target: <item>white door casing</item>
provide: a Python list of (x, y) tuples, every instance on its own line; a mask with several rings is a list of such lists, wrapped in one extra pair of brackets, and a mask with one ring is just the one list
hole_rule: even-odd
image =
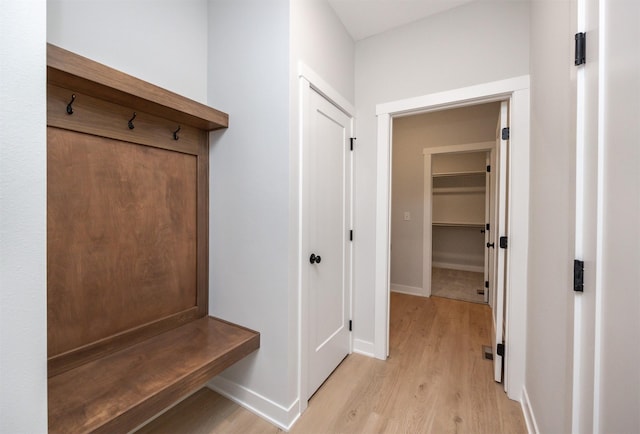
[(577, 31), (589, 33), (586, 57), (590, 60), (585, 64), (575, 69), (576, 101), (576, 192), (575, 215), (575, 258), (584, 262), (585, 271), (583, 293), (576, 292), (574, 302), (573, 371), (572, 433), (597, 432), (594, 425), (594, 393), (595, 387), (594, 382), (595, 372), (594, 368), (597, 278), (597, 268), (602, 262), (597, 260), (598, 250), (598, 238), (601, 232), (598, 210), (598, 204), (601, 200), (598, 184), (599, 172), (599, 160), (603, 159), (599, 143), (599, 120), (598, 116), (599, 96), (599, 41), (596, 37), (599, 24), (599, 15), (598, 0), (577, 0)]
[[(352, 135), (352, 117), (329, 100), (332, 89), (305, 67), (301, 79), (301, 208), (301, 263), (300, 396), (301, 412), (305, 409), (309, 398), (351, 350), (351, 335), (349, 329), (349, 322), (351, 315), (351, 280), (352, 244), (349, 237), (352, 221), (351, 215), (352, 179), (352, 153), (349, 147), (349, 142)], [(316, 259), (312, 264), (310, 258), (313, 253)], [(313, 85), (308, 78), (314, 79)]]

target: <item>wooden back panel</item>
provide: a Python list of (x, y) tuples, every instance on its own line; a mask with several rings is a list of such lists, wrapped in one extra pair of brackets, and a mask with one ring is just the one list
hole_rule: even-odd
[[(208, 313), (208, 129), (226, 128), (226, 115), (181, 97), (117, 72), (117, 80), (111, 80), (109, 68), (49, 45), (47, 209), (48, 267), (48, 344), (49, 376), (55, 375), (203, 316)], [(114, 99), (106, 100), (110, 85), (141, 89), (134, 99), (119, 97), (123, 91), (114, 89)], [(98, 71), (98, 84), (90, 80), (86, 69)], [(66, 111), (73, 94), (72, 115)], [(132, 130), (127, 123), (136, 112)], [(170, 108), (177, 100), (180, 109)], [(184, 111), (189, 115), (172, 115)], [(172, 133), (180, 126), (178, 136)]]
[(196, 160), (195, 156), (54, 128), (48, 128), (48, 318), (49, 324), (48, 343), (49, 355), (54, 356), (89, 344), (197, 306), (196, 266)]

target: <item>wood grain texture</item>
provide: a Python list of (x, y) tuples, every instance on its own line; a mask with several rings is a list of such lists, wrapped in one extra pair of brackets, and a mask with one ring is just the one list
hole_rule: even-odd
[(76, 92), (88, 94), (100, 99), (128, 107), (135, 111), (143, 112), (163, 118), (172, 120), (183, 125), (189, 125), (207, 131), (228, 127), (228, 115), (220, 111), (106, 66), (53, 45), (47, 44), (47, 65), (48, 83), (72, 89)]
[(162, 333), (190, 322), (203, 316), (199, 307), (194, 307), (185, 311), (152, 321), (141, 326), (129, 329), (121, 333), (115, 334), (64, 353), (54, 356), (48, 357), (48, 376), (51, 377), (57, 375), (81, 365), (108, 355), (112, 353), (136, 344), (141, 342), (148, 338)]
[(48, 350), (51, 357), (196, 306), (196, 201), (197, 197), (196, 158), (190, 155), (126, 143), (53, 128), (48, 128), (48, 333)]
[(205, 316), (209, 311), (208, 297), (209, 291), (209, 195), (209, 152), (208, 133), (201, 131), (200, 134), (199, 148), (197, 163), (196, 219), (197, 231), (196, 259), (197, 273), (197, 280), (196, 284), (197, 292), (197, 307), (200, 314)]
[[(128, 128), (128, 122), (132, 117), (134, 110), (128, 107), (101, 100), (74, 90), (56, 86), (48, 85), (47, 90), (47, 125), (51, 126), (98, 136), (111, 138), (122, 141), (165, 149), (188, 154), (199, 155), (202, 130), (186, 125), (179, 125), (177, 121), (161, 118), (142, 111), (136, 111), (136, 116), (133, 121), (134, 129)], [(72, 95), (76, 96), (73, 105), (73, 114), (69, 115), (66, 110)], [(180, 126), (178, 134), (179, 139), (174, 141), (173, 132)]]
[[(295, 433), (527, 433), (519, 403), (509, 400), (500, 385), (493, 381), (492, 362), (482, 358), (482, 346), (490, 342), (491, 312), (489, 306), (439, 298), (425, 298), (391, 293), (390, 356), (386, 362), (356, 354), (349, 355), (312, 398), (306, 411), (289, 432)], [(140, 433), (275, 433), (281, 430), (210, 390), (203, 389), (141, 429)]]
[[(196, 180), (195, 195), (188, 195), (196, 198), (195, 213), (187, 216), (195, 221), (196, 229), (196, 297), (195, 306), (184, 309), (178, 304), (171, 309), (174, 313), (160, 312), (153, 318), (142, 318), (125, 331), (116, 331), (108, 336), (93, 336), (97, 339), (87, 343), (72, 342), (62, 351), (54, 345), (49, 347), (49, 376), (55, 375), (102, 356), (207, 314), (208, 306), (208, 132), (188, 125), (180, 125), (179, 140), (174, 140), (173, 133), (178, 126), (176, 121), (162, 118), (143, 112), (137, 112), (134, 129), (129, 129), (127, 124), (132, 115), (132, 108), (101, 100), (90, 95), (48, 84), (48, 120), (49, 130), (64, 134), (60, 129), (85, 133), (75, 136), (69, 132), (70, 137), (80, 137), (84, 140), (101, 140), (87, 135), (111, 139), (117, 143), (157, 154), (193, 156), (192, 177)], [(72, 94), (76, 96), (73, 105), (73, 114), (69, 115), (66, 109)], [(78, 330), (94, 330), (93, 325), (76, 323)], [(58, 207), (66, 208), (66, 203), (57, 204), (50, 201), (47, 206), (52, 209)], [(137, 313), (132, 310), (120, 312), (122, 316), (137, 317)], [(82, 214), (67, 213), (71, 219), (79, 215), (82, 224), (87, 224)], [(59, 328), (53, 324), (49, 329), (49, 334), (60, 334)], [(55, 297), (49, 304), (59, 305), (68, 303)], [(70, 229), (75, 226), (70, 219), (60, 223)], [(163, 207), (168, 197), (162, 197), (154, 206)], [(50, 256), (49, 260), (54, 266), (59, 256)], [(146, 149), (146, 147), (175, 152), (166, 153)], [(185, 208), (177, 212), (190, 213), (194, 209)], [(141, 168), (148, 168), (148, 162), (139, 162)], [(50, 164), (49, 173), (58, 170)], [(155, 183), (150, 191), (157, 195)], [(94, 202), (103, 196), (94, 194)], [(160, 170), (155, 176), (164, 176)], [(174, 208), (182, 206), (177, 201)], [(49, 184), (49, 191), (56, 187)], [(119, 250), (112, 255), (120, 256)], [(64, 258), (71, 252), (65, 251)]]
[(179, 399), (196, 390), (218, 373), (257, 349), (260, 343), (260, 335), (253, 331), (210, 317), (204, 317), (125, 349), (56, 376), (50, 378), (48, 383), (49, 433), (69, 433), (102, 432), (109, 433), (126, 432), (136, 427)]
[[(208, 316), (208, 201), (209, 165), (208, 131), (228, 126), (228, 115), (49, 44), (48, 55), (47, 247), (48, 251), (48, 357), (49, 431), (53, 433), (101, 432), (127, 432), (206, 383), (210, 379), (260, 346), (259, 333)], [(75, 98), (71, 115), (66, 108), (73, 94)], [(127, 125), (135, 112), (132, 126)]]

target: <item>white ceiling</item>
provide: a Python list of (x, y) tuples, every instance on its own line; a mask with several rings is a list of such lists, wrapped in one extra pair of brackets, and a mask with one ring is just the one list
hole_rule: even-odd
[(476, 0), (327, 0), (352, 36), (356, 41), (421, 19)]

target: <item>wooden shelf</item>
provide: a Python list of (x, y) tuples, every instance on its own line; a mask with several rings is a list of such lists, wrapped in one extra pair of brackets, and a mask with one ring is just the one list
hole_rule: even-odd
[(484, 223), (462, 222), (450, 222), (434, 221), (433, 223), (432, 221), (432, 226), (447, 227), (459, 227), (480, 228), (484, 228), (485, 224)]
[(129, 107), (138, 112), (144, 112), (158, 117), (174, 121), (179, 125), (189, 125), (207, 131), (228, 127), (228, 114), (192, 100), (127, 74), (50, 44), (47, 44), (47, 80), (49, 84), (66, 88), (74, 92), (84, 93), (111, 103)]
[(432, 177), (444, 177), (465, 176), (474, 176), (485, 175), (487, 171), (465, 171), (461, 172), (448, 172), (436, 173), (432, 173)]
[(431, 190), (433, 194), (467, 194), (471, 193), (484, 194), (486, 189), (483, 187), (435, 187)]
[(128, 432), (148, 420), (162, 410), (201, 387), (215, 375), (260, 347), (260, 336), (257, 332), (211, 317), (203, 317), (110, 355), (49, 378), (48, 384), (49, 433), (113, 432)]

